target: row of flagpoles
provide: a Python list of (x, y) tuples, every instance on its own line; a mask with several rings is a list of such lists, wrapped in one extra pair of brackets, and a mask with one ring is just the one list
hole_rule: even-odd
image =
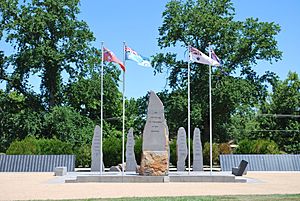
[[(103, 161), (102, 149), (103, 127), (103, 75), (104, 61), (109, 62), (113, 62), (119, 64), (123, 72), (123, 81), (122, 79), (123, 87), (123, 111), (122, 142), (122, 177), (124, 174), (124, 164), (125, 156), (124, 158), (125, 146), (125, 86), (125, 82), (126, 60), (131, 60), (137, 62), (137, 64), (142, 66), (151, 67), (151, 63), (149, 59), (139, 54), (135, 51), (127, 46), (125, 42), (123, 42), (123, 62), (116, 57), (113, 52), (108, 49), (104, 47), (104, 43), (102, 41), (101, 46), (102, 57), (101, 66), (101, 121), (100, 125), (101, 129), (100, 132), (101, 136), (100, 141), (101, 147), (100, 154), (101, 161)], [(209, 120), (210, 134), (210, 173), (212, 173), (212, 105), (211, 82), (211, 66), (220, 66), (220, 60), (214, 52), (209, 45), (209, 56), (206, 55), (199, 50), (191, 46), (188, 46), (188, 50), (189, 54), (188, 59), (188, 173), (190, 173), (191, 160), (190, 153), (190, 63), (192, 62), (204, 64), (209, 65), (209, 112), (210, 116)], [(100, 167), (100, 174), (102, 174), (102, 167)]]

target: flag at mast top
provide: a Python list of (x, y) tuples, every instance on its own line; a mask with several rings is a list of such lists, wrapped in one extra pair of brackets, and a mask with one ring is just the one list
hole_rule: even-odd
[(131, 60), (137, 62), (138, 65), (146, 67), (151, 67), (151, 64), (150, 59), (139, 54), (135, 51), (129, 47), (127, 46), (125, 46), (125, 60)]
[(103, 48), (103, 55), (104, 61), (109, 62), (113, 62), (119, 64), (123, 71), (125, 72), (125, 68), (126, 69), (124, 64), (115, 56), (113, 52), (108, 49), (104, 47)]
[(189, 57), (190, 61), (203, 64), (215, 66), (220, 66), (220, 63), (219, 62), (214, 60), (208, 56), (203, 53), (199, 50), (193, 47), (189, 46)]

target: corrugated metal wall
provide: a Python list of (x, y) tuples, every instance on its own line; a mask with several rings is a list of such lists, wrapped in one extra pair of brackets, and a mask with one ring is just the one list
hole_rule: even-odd
[(54, 168), (59, 166), (63, 166), (67, 167), (67, 171), (74, 171), (75, 167), (75, 156), (73, 155), (0, 155), (0, 172), (53, 172)]
[(237, 167), (240, 163), (241, 160), (245, 160), (249, 163), (246, 170), (251, 171), (300, 171), (300, 155), (289, 155), (285, 154), (277, 155), (255, 155), (253, 154), (249, 155), (231, 154), (229, 155), (220, 155), (220, 160), (221, 170), (224, 171), (231, 171), (233, 167)]

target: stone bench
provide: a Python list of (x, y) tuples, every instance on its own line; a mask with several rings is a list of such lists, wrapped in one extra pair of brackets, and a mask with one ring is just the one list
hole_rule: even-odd
[(67, 167), (55, 167), (54, 170), (54, 176), (63, 176), (67, 174)]

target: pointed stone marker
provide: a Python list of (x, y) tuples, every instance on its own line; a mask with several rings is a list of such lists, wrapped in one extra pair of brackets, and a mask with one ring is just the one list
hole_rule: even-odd
[(168, 154), (169, 150), (169, 136), (168, 129), (164, 115), (164, 107), (161, 101), (156, 94), (152, 91), (150, 91), (149, 101), (148, 105), (147, 118), (146, 124), (144, 128), (143, 135), (143, 141), (142, 156), (140, 168), (140, 175), (153, 176), (159, 176), (168, 175), (169, 162), (169, 158)]
[(199, 128), (195, 128), (194, 130), (193, 143), (193, 171), (203, 171), (203, 159), (202, 146), (200, 134), (200, 130)]
[(180, 127), (178, 131), (177, 138), (176, 146), (177, 150), (177, 171), (185, 171), (186, 166), (185, 165), (185, 161), (187, 157), (187, 149), (186, 136), (186, 132), (184, 128), (182, 127)]
[(126, 171), (132, 171), (136, 172), (137, 164), (135, 157), (134, 149), (135, 143), (135, 142), (133, 134), (133, 128), (130, 128), (128, 134), (127, 134), (126, 151)]
[(97, 124), (94, 130), (94, 134), (92, 142), (92, 155), (91, 160), (92, 158), (91, 171), (94, 172), (100, 172), (100, 167), (102, 167), (102, 171), (104, 172), (104, 168), (103, 157), (101, 151), (101, 146), (100, 141), (101, 137), (100, 128)]

